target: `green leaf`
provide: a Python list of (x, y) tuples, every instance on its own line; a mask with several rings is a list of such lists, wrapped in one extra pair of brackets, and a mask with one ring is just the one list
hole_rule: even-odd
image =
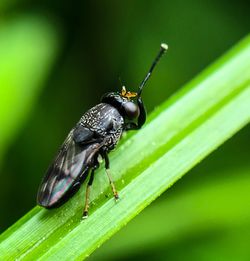
[[(124, 141), (111, 156), (111, 170), (119, 191), (121, 200), (116, 204), (111, 195), (107, 180), (102, 167), (98, 170), (92, 190), (91, 198), (92, 206), (88, 220), (81, 220), (82, 211), (84, 202), (85, 184), (77, 195), (59, 209), (49, 211), (37, 207), (17, 222), (1, 236), (0, 251), (1, 255), (4, 259), (15, 258), (22, 260), (53, 260), (57, 259), (70, 260), (81, 260), (92, 252), (136, 215), (189, 170), (250, 121), (250, 37), (247, 37), (228, 53), (207, 69), (167, 102), (159, 107), (150, 117), (145, 127)], [(109, 192), (109, 199), (104, 198)]]
[[(195, 260), (193, 255), (197, 254), (197, 249), (200, 243), (195, 243), (195, 251), (176, 251), (175, 245), (181, 245), (181, 250), (192, 241), (201, 241), (200, 248), (207, 246), (198, 256), (197, 260), (202, 260), (201, 256), (206, 257), (206, 260), (214, 260), (213, 256), (222, 256), (224, 261), (228, 255), (228, 260), (248, 260), (245, 256), (249, 256), (250, 251), (247, 246), (250, 230), (246, 229), (250, 227), (250, 206), (249, 197), (250, 183), (249, 168), (246, 167), (237, 169), (213, 173), (212, 177), (217, 177), (216, 181), (206, 179), (205, 182), (192, 185), (188, 184), (184, 189), (176, 191), (170, 195), (164, 195), (164, 199), (159, 201), (145, 210), (142, 215), (137, 217), (124, 229), (119, 232), (108, 242), (90, 256), (90, 260), (105, 260), (132, 259), (134, 253), (144, 256), (152, 255), (154, 256), (159, 255), (163, 257), (155, 259), (160, 260)], [(241, 230), (241, 234), (236, 244), (235, 237)], [(236, 258), (231, 258), (233, 254)], [(223, 244), (229, 244), (224, 247)], [(209, 171), (207, 174), (212, 175)], [(208, 249), (210, 247), (212, 251)]]
[(0, 161), (5, 151), (27, 119), (36, 100), (50, 71), (53, 62), (57, 53), (58, 45), (58, 34), (49, 22), (43, 18), (38, 16), (27, 15), (25, 16), (20, 16), (4, 21), (0, 27), (0, 81), (1, 85), (0, 92), (0, 122), (1, 126), (0, 131)]

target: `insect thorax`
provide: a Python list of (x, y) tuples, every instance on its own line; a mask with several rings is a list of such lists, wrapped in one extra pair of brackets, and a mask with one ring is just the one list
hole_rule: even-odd
[(108, 104), (104, 103), (100, 103), (89, 110), (82, 116), (79, 122), (81, 125), (89, 129), (94, 132), (99, 136), (106, 140), (105, 145), (107, 148), (109, 150), (113, 149), (120, 139), (123, 131), (124, 124), (124, 120), (123, 118), (116, 108)]

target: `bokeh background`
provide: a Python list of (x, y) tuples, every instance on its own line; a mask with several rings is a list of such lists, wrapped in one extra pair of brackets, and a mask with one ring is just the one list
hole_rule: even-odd
[[(144, 92), (143, 97), (149, 112), (170, 96), (232, 46), (249, 33), (249, 1), (204, 0), (180, 1), (149, 0), (129, 1), (97, 1), (1, 0), (0, 5), (0, 195), (0, 233), (36, 205), (36, 192), (42, 177), (60, 145), (68, 132), (86, 110), (99, 102), (101, 95), (106, 92), (119, 90), (124, 83), (129, 90), (136, 90), (159, 48), (159, 43), (166, 42), (169, 46), (169, 51), (157, 69)], [(129, 260), (137, 258), (165, 260), (250, 260), (250, 243), (250, 127), (247, 126), (196, 167), (91, 256), (91, 260)]]

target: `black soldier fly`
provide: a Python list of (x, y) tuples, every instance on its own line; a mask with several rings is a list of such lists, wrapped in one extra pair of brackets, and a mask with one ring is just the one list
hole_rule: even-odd
[(114, 149), (124, 131), (141, 129), (146, 120), (146, 111), (141, 96), (142, 90), (150, 76), (157, 63), (168, 47), (166, 44), (161, 44), (160, 50), (149, 70), (146, 76), (139, 86), (138, 93), (129, 91), (123, 86), (121, 92), (111, 92), (106, 94), (102, 97), (101, 102), (89, 110), (84, 114), (76, 125), (70, 132), (60, 149), (54, 161), (49, 168), (40, 186), (37, 197), (37, 203), (41, 206), (49, 209), (59, 207), (78, 191), (81, 185), (86, 179), (90, 173), (86, 191), (85, 204), (83, 214), (84, 219), (88, 216), (90, 188), (93, 182), (95, 170), (99, 167), (98, 157), (102, 157), (105, 162), (105, 168), (113, 193), (115, 199), (119, 199), (117, 191), (111, 177), (109, 170), (109, 163), (108, 152)]

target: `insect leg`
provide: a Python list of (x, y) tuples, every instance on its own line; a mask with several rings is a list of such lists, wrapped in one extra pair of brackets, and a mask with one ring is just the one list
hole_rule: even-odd
[(86, 219), (88, 217), (89, 201), (90, 192), (91, 186), (93, 182), (94, 178), (94, 173), (95, 169), (99, 166), (95, 165), (91, 171), (90, 178), (87, 185), (85, 196), (85, 204), (83, 214), (83, 219)]
[(115, 200), (118, 200), (119, 198), (118, 193), (116, 189), (110, 173), (109, 164), (109, 160), (108, 155), (106, 151), (105, 150), (102, 154), (103, 157), (105, 161), (105, 170), (109, 180), (112, 190)]

